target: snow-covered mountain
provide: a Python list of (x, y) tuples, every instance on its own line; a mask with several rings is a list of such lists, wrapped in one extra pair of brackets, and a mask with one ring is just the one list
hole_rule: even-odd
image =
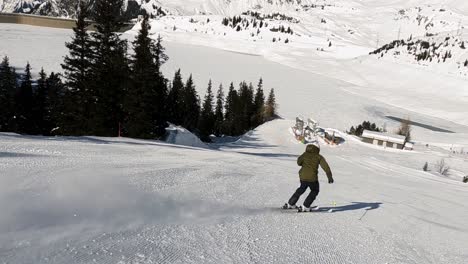
[[(468, 1), (460, 0), (427, 0), (395, 0), (389, 1), (379, 0), (228, 0), (125, 0), (124, 7), (129, 18), (135, 18), (144, 12), (151, 14), (154, 19), (153, 26), (154, 33), (163, 35), (168, 40), (256, 54), (272, 58), (279, 62), (279, 52), (291, 57), (290, 49), (308, 49), (320, 56), (338, 59), (350, 59), (366, 56), (377, 50), (385, 50), (385, 54), (371, 55), (376, 58), (412, 64), (439, 72), (467, 76), (468, 69), (465, 65), (468, 58), (468, 50), (455, 48), (468, 40), (465, 30), (468, 25)], [(66, 17), (74, 17), (78, 1), (74, 0), (0, 0), (0, 12), (14, 12)], [(429, 41), (431, 45), (440, 46), (447, 36), (457, 42), (444, 47), (444, 51), (453, 56), (440, 60), (425, 60), (417, 59), (418, 54), (425, 51), (404, 48), (392, 51), (390, 56), (384, 56), (395, 41), (412, 39), (424, 43)]]
[[(41, 15), (59, 17), (73, 17), (75, 16), (79, 1), (73, 0), (0, 0), (0, 12), (11, 13), (21, 13)], [(136, 17), (140, 11), (140, 1), (126, 0), (125, 3), (125, 9), (127, 13), (130, 17)]]
[[(153, 15), (153, 33), (162, 35), (168, 40), (256, 54), (273, 58), (277, 61), (281, 52), (290, 57), (289, 49), (308, 49), (320, 56), (338, 59), (350, 59), (366, 56), (377, 50), (385, 50), (385, 54), (379, 54), (378, 58), (412, 64), (439, 72), (466, 76), (468, 72), (466, 65), (468, 50), (455, 48), (468, 40), (465, 30), (468, 25), (468, 1), (460, 0), (427, 0), (394, 0), (390, 1), (380, 0), (229, 0), (125, 0), (125, 7), (128, 17), (135, 18), (144, 12)], [(66, 17), (73, 17), (78, 3), (76, 0), (0, 0), (0, 12), (14, 12)], [(390, 56), (384, 56), (395, 41), (412, 39), (424, 43), (428, 41), (434, 46), (440, 46), (447, 36), (459, 43), (444, 47), (444, 51), (452, 57), (439, 60), (421, 60), (416, 57), (425, 50), (404, 49), (393, 50)]]

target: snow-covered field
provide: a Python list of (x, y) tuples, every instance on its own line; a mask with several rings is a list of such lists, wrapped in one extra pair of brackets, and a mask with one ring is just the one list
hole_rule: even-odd
[[(162, 69), (168, 78), (180, 67), (185, 78), (192, 72), (200, 95), (204, 94), (209, 78), (216, 85), (245, 80), (256, 83), (263, 76), (266, 88), (275, 88), (282, 119), (264, 125), (234, 143), (220, 143), (207, 148), (196, 148), (153, 141), (94, 137), (72, 138), (46, 138), (0, 133), (0, 263), (435, 263), (466, 263), (468, 236), (468, 185), (460, 181), (468, 172), (468, 93), (466, 76), (453, 71), (453, 64), (430, 66), (410, 61), (409, 56), (381, 58), (367, 54), (377, 47), (395, 39), (398, 33), (405, 38), (422, 36), (428, 31), (414, 19), (436, 21), (429, 31), (454, 33), (467, 22), (468, 7), (465, 1), (380, 1), (337, 1), (323, 9), (296, 12), (289, 6), (273, 0), (274, 6), (264, 6), (263, 11), (279, 10), (287, 14), (295, 14), (302, 22), (291, 26), (301, 37), (291, 35), (290, 43), (272, 43), (275, 32), (263, 32), (252, 39), (248, 32), (223, 29), (221, 18), (245, 11), (254, 2), (263, 4), (267, 1), (233, 1), (229, 5), (220, 0), (159, 1), (174, 14), (153, 22), (154, 33), (163, 35), (170, 60)], [(322, 126), (343, 131), (367, 119), (392, 131), (399, 125), (385, 116), (399, 117), (454, 132), (442, 133), (414, 126), (415, 151), (398, 151), (365, 144), (352, 137), (346, 137), (346, 143), (338, 147), (321, 147), (332, 168), (337, 183), (328, 186), (322, 174), (321, 193), (316, 203), (325, 210), (335, 207), (335, 213), (299, 214), (278, 209), (298, 186), (296, 159), (305, 148), (293, 139), (288, 130), (297, 115), (315, 118)], [(18, 25), (0, 24), (0, 56), (9, 55), (12, 63), (20, 72), (28, 60), (36, 74), (42, 66), (47, 71), (61, 71), (60, 65), (71, 31)], [(451, 166), (451, 176), (443, 177), (434, 173), (434, 164), (443, 158)], [(196, 141), (182, 138), (172, 142), (190, 145)], [(132, 40), (136, 28), (123, 36)], [(468, 55), (460, 49), (456, 61)], [(430, 172), (421, 171), (425, 162), (429, 163)], [(315, 3), (328, 1), (302, 1), (305, 5)]]

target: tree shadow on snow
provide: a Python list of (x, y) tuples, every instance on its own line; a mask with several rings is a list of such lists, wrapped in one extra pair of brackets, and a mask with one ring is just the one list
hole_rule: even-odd
[(220, 148), (229, 149), (238, 149), (242, 148), (246, 149), (249, 148), (253, 149), (266, 148), (274, 148), (278, 146), (276, 145), (266, 144), (258, 137), (254, 135), (250, 132), (239, 138), (237, 141), (223, 144), (222, 143), (218, 143), (210, 144), (214, 149), (222, 149)]
[(100, 145), (115, 145), (122, 144), (127, 145), (144, 146), (167, 147), (180, 149), (195, 150), (207, 150), (209, 149), (178, 145), (167, 143), (163, 141), (153, 140), (136, 139), (128, 138), (115, 138), (111, 137), (107, 140), (105, 137), (83, 136), (75, 137), (77, 136), (51, 136), (29, 135), (14, 134), (4, 133), (0, 133), (0, 136), (5, 137), (24, 139), (43, 140), (58, 142), (73, 142), (86, 143)]

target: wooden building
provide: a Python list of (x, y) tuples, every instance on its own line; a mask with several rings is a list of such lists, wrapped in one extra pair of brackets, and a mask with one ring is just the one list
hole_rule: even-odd
[(363, 142), (384, 147), (393, 148), (398, 149), (413, 150), (413, 145), (410, 141), (405, 143), (405, 137), (400, 135), (393, 135), (385, 133), (376, 132), (372, 131), (364, 130), (364, 131), (361, 137)]

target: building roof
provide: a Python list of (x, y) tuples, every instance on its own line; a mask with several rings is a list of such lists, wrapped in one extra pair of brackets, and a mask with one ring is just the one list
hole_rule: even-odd
[(383, 133), (365, 130), (364, 131), (362, 135), (363, 138), (375, 139), (393, 143), (404, 144), (405, 142), (405, 138), (404, 136), (388, 134), (389, 133)]

